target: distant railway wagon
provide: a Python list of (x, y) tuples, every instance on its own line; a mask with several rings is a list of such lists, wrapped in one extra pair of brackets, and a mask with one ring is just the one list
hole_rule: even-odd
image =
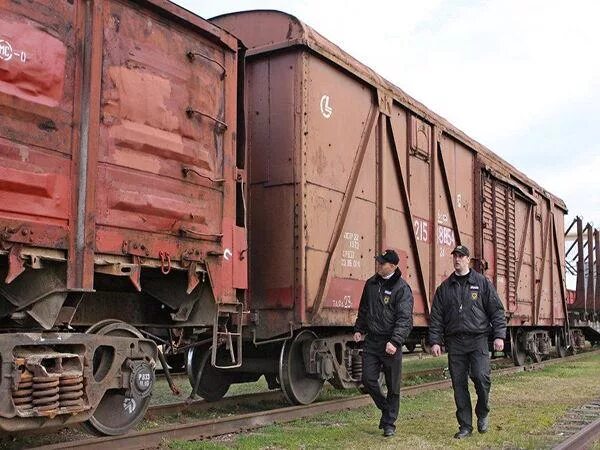
[[(227, 14), (208, 22), (165, 0), (92, 0), (20, 2), (0, 1), (0, 431), (11, 432), (81, 423), (94, 434), (122, 434), (141, 420), (148, 406), (159, 360), (164, 369), (186, 366), (193, 392), (210, 401), (222, 398), (232, 383), (253, 381), (264, 375), (271, 389), (280, 388), (291, 403), (312, 403), (326, 381), (339, 389), (360, 386), (362, 345), (352, 342), (352, 330), (364, 282), (375, 270), (374, 256), (386, 247), (398, 250), (402, 272), (415, 294), (414, 329), (405, 346), (426, 345), (428, 318), (435, 287), (453, 271), (449, 252), (459, 243), (472, 248), (474, 268), (492, 279), (504, 303), (510, 327), (506, 346), (518, 365), (528, 356), (539, 359), (555, 347), (560, 355), (588, 340), (599, 341), (598, 310), (599, 286), (583, 269), (600, 265), (597, 240), (595, 253), (578, 225), (578, 262), (565, 261), (564, 203), (471, 138), (290, 15), (270, 10)], [(565, 269), (581, 278), (575, 293), (566, 291)]]
[(143, 417), (151, 395), (157, 352), (156, 343), (137, 328), (155, 327), (156, 334), (167, 335), (160, 327), (213, 326), (217, 317), (240, 312), (246, 286), (245, 234), (243, 204), (239, 199), (243, 177), (243, 162), (238, 168), (238, 88), (238, 41), (223, 30), (166, 1), (45, 1), (27, 2), (0, 1), (0, 270), (2, 274), (0, 286), (0, 429), (14, 430), (84, 421), (95, 432), (109, 434), (123, 433)]

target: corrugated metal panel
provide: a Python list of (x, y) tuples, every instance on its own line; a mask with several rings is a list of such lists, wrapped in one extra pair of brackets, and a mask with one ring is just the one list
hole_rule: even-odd
[[(516, 300), (516, 249), (515, 226), (515, 194), (511, 187), (484, 173), (483, 178), (483, 197), (482, 220), (484, 224), (483, 230), (484, 248), (484, 256), (489, 266), (489, 274), (494, 279), (500, 295), (505, 297), (510, 304)], [(493, 249), (493, 253), (489, 252)]]

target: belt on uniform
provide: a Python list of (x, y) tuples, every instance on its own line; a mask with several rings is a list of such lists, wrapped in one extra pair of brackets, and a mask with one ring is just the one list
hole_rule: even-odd
[(460, 332), (459, 333), (455, 333), (447, 336), (450, 338), (470, 338), (487, 336), (487, 333), (483, 332), (483, 333)]

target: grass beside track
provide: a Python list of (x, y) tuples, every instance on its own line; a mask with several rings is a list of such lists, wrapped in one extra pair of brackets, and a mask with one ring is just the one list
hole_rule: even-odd
[[(493, 382), (491, 397), (491, 430), (484, 435), (474, 434), (471, 438), (459, 441), (452, 438), (457, 426), (454, 414), (454, 404), (451, 390), (433, 391), (402, 399), (396, 437), (383, 438), (377, 427), (380, 412), (373, 406), (332, 414), (325, 414), (280, 425), (270, 426), (240, 435), (225, 436), (208, 442), (170, 442), (169, 447), (173, 449), (220, 449), (224, 448), (247, 449), (293, 449), (330, 448), (334, 449), (395, 448), (419, 449), (470, 448), (523, 448), (530, 449), (549, 448), (560, 439), (553, 433), (553, 426), (569, 409), (586, 403), (600, 396), (600, 355), (592, 355), (581, 360), (549, 366), (540, 371), (520, 373), (506, 377), (496, 377)], [(474, 390), (472, 384), (470, 389), (475, 402)]]
[[(140, 430), (147, 430), (170, 424), (184, 423), (188, 421), (215, 418), (281, 407), (287, 404), (283, 401), (264, 401), (241, 404), (236, 406), (220, 407), (216, 403), (214, 408), (198, 411), (189, 411), (185, 413), (145, 419), (136, 428)], [(405, 376), (405, 385), (412, 385), (441, 379), (441, 370), (447, 366), (447, 357), (433, 358), (425, 353), (404, 359), (403, 372)], [(75, 427), (73, 428), (47, 432), (41, 431), (34, 435), (23, 435), (7, 439), (0, 437), (0, 450), (15, 450), (34, 446), (52, 444), (86, 438), (86, 434)], [(159, 377), (156, 382), (151, 400), (151, 405), (157, 405), (184, 400), (192, 390), (186, 374), (177, 374), (173, 377), (181, 392), (181, 396), (177, 397), (172, 394), (164, 377)], [(231, 396), (268, 391), (266, 380), (262, 376), (257, 382), (232, 385), (226, 396)], [(318, 400), (329, 400), (359, 394), (356, 389), (338, 391), (326, 383)], [(430, 369), (441, 369), (437, 374), (429, 376), (408, 377), (409, 373), (425, 371)]]

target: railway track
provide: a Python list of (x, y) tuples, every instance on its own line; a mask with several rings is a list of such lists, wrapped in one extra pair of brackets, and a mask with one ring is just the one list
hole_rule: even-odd
[(560, 443), (553, 447), (553, 450), (573, 450), (586, 449), (594, 442), (600, 439), (600, 399), (582, 406), (569, 413), (566, 418), (561, 421), (560, 426), (562, 432), (568, 432), (568, 437)]
[[(251, 413), (215, 419), (196, 421), (184, 424), (175, 424), (151, 430), (134, 432), (121, 436), (87, 439), (39, 447), (38, 450), (79, 449), (131, 449), (154, 448), (169, 440), (194, 440), (210, 438), (215, 436), (257, 428), (278, 422), (286, 422), (323, 413), (358, 408), (373, 403), (367, 394), (298, 406), (291, 406)], [(593, 354), (600, 354), (600, 349), (563, 358), (559, 358), (523, 366), (516, 366), (493, 370), (495, 376), (512, 374), (525, 371), (538, 370), (550, 365), (574, 360)], [(409, 396), (432, 390), (443, 389), (451, 386), (451, 380), (442, 380), (402, 388), (402, 394)], [(161, 414), (182, 411), (178, 408), (205, 408), (216, 404), (198, 401), (184, 407), (179, 404), (158, 405), (150, 409), (150, 414)], [(245, 401), (263, 398), (269, 394), (274, 396), (281, 395), (278, 391), (244, 396), (228, 397), (221, 401), (240, 402), (241, 397), (245, 397)]]

